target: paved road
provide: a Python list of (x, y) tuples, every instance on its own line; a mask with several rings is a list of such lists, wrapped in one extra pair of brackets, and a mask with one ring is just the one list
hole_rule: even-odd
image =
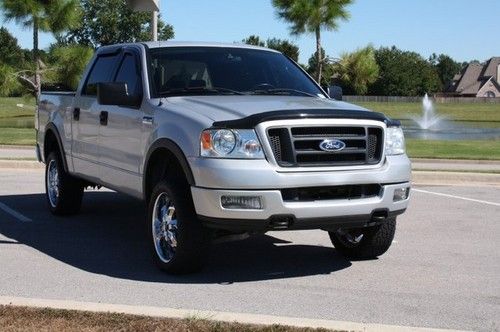
[(12, 296), (169, 307), (174, 308), (239, 312), (387, 324), (492, 331), (500, 328), (500, 198), (500, 189), (489, 187), (420, 187), (413, 194), (413, 200), (407, 214), (401, 217), (394, 245), (387, 254), (375, 261), (349, 261), (338, 255), (330, 244), (326, 233), (320, 231), (276, 232), (242, 241), (214, 245), (208, 268), (200, 274), (178, 277), (165, 275), (152, 266), (141, 232), (142, 205), (127, 197), (108, 191), (86, 192), (81, 215), (68, 219), (54, 218), (47, 213), (43, 193), (42, 173), (38, 170), (13, 170), (1, 169), (0, 174), (0, 296)]

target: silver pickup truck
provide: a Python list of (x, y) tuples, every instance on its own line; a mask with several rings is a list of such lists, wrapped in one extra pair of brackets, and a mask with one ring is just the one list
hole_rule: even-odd
[(407, 209), (410, 191), (411, 164), (405, 153), (404, 138), (400, 123), (381, 114), (333, 99), (293, 61), (277, 51), (245, 45), (162, 42), (114, 45), (99, 48), (86, 70), (76, 92), (43, 92), (36, 112), (37, 152), (40, 161), (46, 164), (46, 195), (50, 211), (56, 215), (69, 215), (79, 212), (85, 187), (103, 186), (145, 201), (147, 235), (155, 262), (168, 273), (187, 273), (201, 269), (213, 238), (280, 230), (320, 229), (328, 232), (337, 251), (353, 259), (377, 257), (387, 251), (394, 237), (397, 216)]

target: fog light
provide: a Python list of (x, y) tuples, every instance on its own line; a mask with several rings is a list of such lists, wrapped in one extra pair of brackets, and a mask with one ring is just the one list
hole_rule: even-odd
[(221, 204), (223, 208), (228, 209), (252, 209), (261, 210), (262, 206), (261, 197), (257, 196), (221, 196)]
[(409, 197), (410, 188), (408, 187), (406, 188), (398, 188), (394, 190), (394, 194), (393, 201), (395, 202), (405, 200)]

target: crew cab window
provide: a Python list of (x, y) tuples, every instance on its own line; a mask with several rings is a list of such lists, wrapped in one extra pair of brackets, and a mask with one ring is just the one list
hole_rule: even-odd
[(127, 90), (130, 95), (136, 96), (140, 95), (142, 91), (142, 87), (140, 73), (137, 65), (136, 58), (131, 54), (125, 54), (121, 64), (114, 81), (127, 84)]
[(115, 54), (111, 55), (106, 55), (98, 56), (92, 69), (88, 76), (87, 81), (82, 91), (82, 95), (88, 95), (93, 96), (97, 95), (97, 83), (102, 83), (111, 82), (113, 73), (117, 62), (119, 58), (119, 54)]

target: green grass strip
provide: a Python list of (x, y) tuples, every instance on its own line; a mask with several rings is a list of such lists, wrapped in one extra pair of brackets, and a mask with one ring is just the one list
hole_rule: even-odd
[(407, 145), (407, 153), (412, 158), (453, 159), (482, 160), (500, 160), (500, 141), (486, 140), (445, 141), (441, 140), (423, 140), (409, 139), (406, 141)]

